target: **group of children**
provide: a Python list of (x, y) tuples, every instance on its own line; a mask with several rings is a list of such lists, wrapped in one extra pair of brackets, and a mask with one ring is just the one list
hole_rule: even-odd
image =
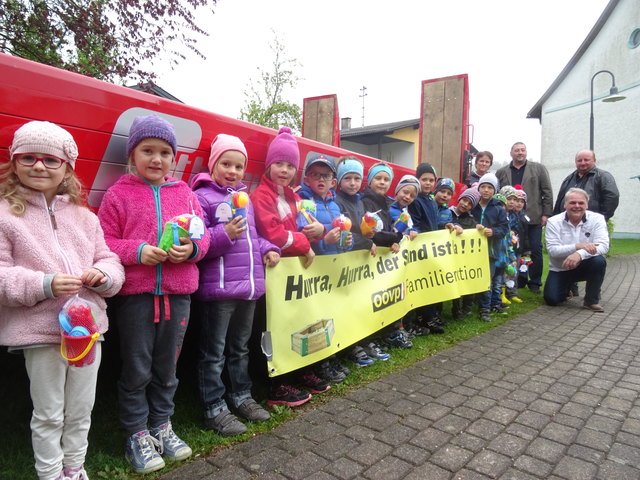
[[(106, 192), (97, 216), (84, 206), (80, 182), (74, 170), (78, 152), (74, 138), (65, 130), (50, 122), (30, 121), (16, 131), (0, 181), (0, 231), (5, 247), (0, 254), (0, 344), (24, 355), (33, 403), (32, 442), (38, 478), (46, 480), (89, 480), (84, 465), (101, 348), (97, 341), (94, 361), (79, 367), (60, 356), (61, 328), (57, 318), (70, 297), (90, 301), (98, 335), (108, 330), (105, 297), (114, 296), (112, 318), (119, 332), (122, 369), (118, 384), (119, 418), (126, 435), (125, 456), (137, 473), (148, 473), (190, 456), (193, 450), (175, 434), (171, 422), (177, 385), (176, 368), (194, 299), (200, 323), (198, 375), (205, 427), (224, 435), (238, 435), (248, 430), (241, 419), (260, 423), (271, 416), (253, 397), (249, 366), (249, 344), (257, 301), (265, 293), (265, 269), (276, 266), (281, 256), (302, 256), (307, 268), (317, 255), (335, 254), (351, 250), (366, 250), (375, 256), (380, 246), (397, 253), (404, 238), (411, 242), (419, 233), (445, 228), (461, 234), (464, 228), (481, 228), (490, 242), (492, 288), (478, 299), (483, 321), (503, 308), (503, 274), (507, 265), (517, 266), (517, 259), (507, 251), (525, 218), (526, 194), (521, 190), (507, 190), (504, 205), (494, 197), (499, 185), (494, 174), (485, 174), (475, 187), (461, 193), (456, 207), (447, 205), (455, 193), (455, 183), (449, 178), (438, 178), (431, 164), (419, 164), (415, 176), (406, 175), (398, 181), (393, 198), (386, 195), (393, 181), (393, 169), (382, 161), (367, 170), (367, 187), (361, 189), (365, 174), (362, 162), (354, 156), (342, 157), (337, 161), (318, 154), (306, 161), (298, 194), (293, 186), (300, 166), (299, 145), (289, 129), (283, 126), (267, 149), (264, 176), (248, 201), (236, 202), (247, 190), (242, 182), (248, 159), (246, 148), (238, 137), (219, 133), (212, 142), (207, 172), (196, 175), (190, 185), (168, 176), (178, 150), (173, 125), (156, 115), (135, 118), (127, 142), (128, 171)], [(350, 359), (359, 367), (390, 358), (384, 346), (411, 348), (411, 336), (445, 331), (441, 304), (421, 308), (374, 337), (363, 340), (349, 350)], [(271, 383), (267, 404), (297, 406), (345, 378), (349, 370), (334, 357)], [(166, 223), (181, 216), (192, 219), (187, 231), (160, 248)], [(453, 301), (454, 316), (461, 319), (471, 312), (473, 295)], [(303, 198), (314, 203), (316, 212), (300, 225), (299, 206)], [(374, 213), (379, 221), (375, 230), (363, 233), (359, 227), (366, 212)], [(351, 230), (345, 233), (333, 223), (341, 215), (351, 220)], [(507, 288), (506, 295), (517, 302), (517, 291)], [(223, 369), (228, 371), (228, 383), (223, 381)]]

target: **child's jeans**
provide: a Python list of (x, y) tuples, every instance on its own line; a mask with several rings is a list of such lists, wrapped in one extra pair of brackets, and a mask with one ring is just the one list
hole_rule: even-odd
[(120, 341), (120, 354), (122, 362), (122, 370), (118, 385), (119, 413), (121, 423), (128, 435), (158, 426), (168, 421), (174, 412), (174, 395), (178, 385), (176, 374), (176, 366), (189, 320), (190, 306), (190, 295), (170, 295), (156, 296), (151, 294), (123, 295), (116, 312)]
[(502, 304), (500, 298), (503, 281), (504, 267), (495, 268), (496, 267), (491, 258), (490, 261), (491, 285), (489, 290), (479, 294), (479, 307), (483, 310), (487, 310), (494, 306)]
[(88, 434), (91, 422), (91, 414), (94, 403), (98, 370), (101, 360), (101, 345), (99, 341), (95, 345), (95, 359), (92, 364), (81, 367), (69, 366), (67, 361), (61, 356), (59, 344), (24, 349), (25, 365), (30, 381), (30, 391), (33, 407), (31, 423), (32, 437), (36, 469), (39, 479), (46, 480), (60, 477), (63, 467), (79, 467), (84, 464), (88, 443)]
[(249, 364), (249, 349), (248, 345), (252, 330), (256, 302), (249, 300), (225, 300), (223, 301), (203, 302), (200, 309), (201, 315), (200, 359), (198, 364), (199, 386), (200, 395), (207, 418), (213, 418), (228, 408), (224, 399), (225, 391), (222, 375), (226, 360), (230, 390), (228, 398), (233, 407), (237, 408), (244, 400), (251, 397), (251, 381), (248, 370)]

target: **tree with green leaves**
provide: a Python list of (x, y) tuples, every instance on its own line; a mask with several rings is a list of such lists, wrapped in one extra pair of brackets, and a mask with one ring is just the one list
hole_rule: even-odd
[(0, 51), (42, 63), (110, 81), (149, 81), (156, 78), (155, 72), (142, 66), (147, 64), (151, 68), (155, 62), (166, 62), (173, 68), (185, 57), (185, 48), (204, 59), (204, 55), (196, 48), (197, 36), (207, 36), (206, 32), (196, 24), (194, 12), (200, 7), (212, 10), (216, 0), (162, 0), (148, 1), (126, 0), (113, 1), (105, 0), (0, 0)]
[(287, 88), (294, 88), (299, 80), (294, 71), (300, 65), (295, 58), (287, 58), (286, 48), (276, 36), (270, 46), (274, 56), (271, 70), (266, 70), (259, 67), (260, 79), (255, 83), (250, 81), (250, 90), (245, 92), (246, 102), (240, 113), (240, 119), (275, 129), (281, 126), (288, 126), (295, 132), (299, 134), (302, 126), (302, 114), (300, 106), (285, 100), (284, 95)]

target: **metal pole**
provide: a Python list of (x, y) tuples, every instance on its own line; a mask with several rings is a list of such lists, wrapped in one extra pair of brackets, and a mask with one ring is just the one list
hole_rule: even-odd
[(601, 73), (607, 73), (611, 76), (612, 82), (612, 88), (615, 88), (615, 78), (612, 72), (608, 70), (600, 70), (593, 75), (591, 81), (590, 109), (590, 140), (589, 147), (591, 151), (594, 151), (594, 121), (593, 106), (594, 92), (593, 94), (594, 88), (594, 81), (595, 77)]

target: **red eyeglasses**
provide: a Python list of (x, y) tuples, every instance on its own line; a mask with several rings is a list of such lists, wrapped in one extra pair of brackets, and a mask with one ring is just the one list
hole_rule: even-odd
[(37, 156), (33, 154), (21, 154), (16, 156), (16, 161), (21, 165), (27, 167), (31, 167), (35, 165), (38, 161), (42, 162), (45, 168), (54, 170), (60, 168), (66, 161), (54, 156)]

